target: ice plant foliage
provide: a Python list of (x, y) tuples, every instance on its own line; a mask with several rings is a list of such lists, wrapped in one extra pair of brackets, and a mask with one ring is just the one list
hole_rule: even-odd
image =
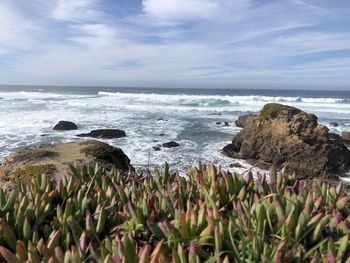
[(262, 174), (254, 182), (252, 174), (242, 176), (222, 171), (213, 165), (203, 166), (188, 170), (186, 178), (170, 173), (167, 163), (163, 171), (147, 175), (139, 173), (122, 173), (118, 171), (106, 171), (97, 166), (81, 169), (71, 166), (72, 176), (63, 178), (57, 185), (42, 174), (27, 183), (21, 183), (11, 192), (0, 191), (0, 258), (6, 262), (148, 262), (177, 262), (181, 263), (210, 262), (349, 262), (350, 250), (349, 236), (350, 232), (350, 195), (341, 183), (335, 186), (319, 181), (298, 181), (292, 176), (271, 170), (269, 183)]

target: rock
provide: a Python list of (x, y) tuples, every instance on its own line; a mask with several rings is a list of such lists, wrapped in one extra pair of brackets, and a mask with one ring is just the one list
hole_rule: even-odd
[(164, 133), (160, 133), (159, 136), (165, 136), (165, 134)]
[(220, 126), (228, 127), (229, 125), (230, 124), (226, 121), (224, 122), (216, 122), (216, 125), (222, 125)]
[(330, 122), (329, 126), (330, 125), (332, 127), (337, 127), (340, 125), (336, 122)]
[(335, 143), (343, 143), (343, 141), (340, 135), (338, 134), (333, 133), (329, 133), (329, 139)]
[(284, 166), (288, 172), (295, 172), (300, 178), (311, 177), (327, 176), (331, 178), (337, 173), (348, 172), (350, 165), (350, 152), (344, 144), (332, 142), (327, 127), (317, 124), (317, 117), (313, 114), (306, 113), (296, 108), (279, 104), (271, 103), (265, 105), (259, 116), (251, 116), (246, 118), (243, 128), (233, 140), (232, 144), (225, 146), (222, 152), (227, 156), (235, 158), (245, 159), (250, 163), (264, 169), (268, 169), (273, 165), (280, 170)]
[(344, 131), (343, 130), (342, 135), (341, 137), (344, 142), (349, 143), (350, 143), (350, 132), (348, 131)]
[(154, 146), (152, 147), (153, 149), (153, 150), (157, 151), (161, 150), (161, 147), (157, 145), (158, 146)]
[(17, 180), (25, 181), (34, 176), (44, 173), (58, 182), (61, 178), (69, 173), (69, 169), (68, 164), (75, 163), (80, 166), (87, 165), (91, 163), (98, 163), (107, 169), (116, 168), (123, 171), (127, 171), (133, 169), (128, 158), (121, 149), (99, 141), (91, 140), (92, 141), (67, 143), (48, 145), (41, 145), (34, 148), (29, 148), (21, 150), (5, 158), (0, 168), (0, 184), (2, 188), (11, 187)]
[(234, 163), (233, 163), (229, 165), (231, 169), (232, 168), (244, 168), (240, 163), (236, 162)]
[(254, 115), (241, 115), (243, 116), (239, 116), (237, 120), (235, 121), (235, 125), (240, 128), (244, 128), (245, 123), (247, 118), (251, 117), (252, 116)]
[(106, 139), (113, 139), (117, 138), (126, 137), (126, 135), (125, 131), (117, 129), (97, 129), (99, 130), (94, 130), (89, 133), (82, 134), (76, 135), (79, 137), (88, 137)]
[(164, 143), (163, 142), (162, 147), (168, 148), (179, 147), (180, 146), (177, 142), (171, 141), (169, 142)]
[(68, 130), (77, 130), (78, 128), (76, 124), (72, 122), (68, 121), (60, 121), (52, 128), (55, 130), (65, 131)]

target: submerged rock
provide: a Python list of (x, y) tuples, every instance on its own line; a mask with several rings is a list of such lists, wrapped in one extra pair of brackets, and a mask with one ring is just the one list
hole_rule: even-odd
[(109, 139), (113, 139), (117, 138), (126, 137), (126, 135), (125, 131), (117, 129), (99, 129), (97, 130), (92, 130), (90, 133), (80, 134), (76, 136), (81, 137), (89, 137), (94, 138)]
[(120, 170), (125, 171), (133, 169), (130, 163), (130, 159), (124, 153), (121, 149), (99, 141), (91, 140), (92, 141), (67, 143), (48, 145), (41, 145), (34, 148), (28, 148), (17, 152), (5, 158), (5, 159), (0, 168), (0, 185), (5, 188), (12, 185), (17, 181), (25, 181), (32, 177), (43, 173), (51, 177), (57, 181), (69, 172), (68, 165), (75, 163), (79, 165), (87, 165), (94, 162), (100, 164), (106, 169), (110, 169), (114, 167)]
[(62, 121), (62, 120), (58, 122), (53, 128), (55, 130), (65, 131), (66, 130), (77, 130), (78, 128), (76, 124), (72, 122), (68, 121)]
[(252, 164), (267, 169), (273, 165), (277, 168), (285, 167), (290, 172), (296, 172), (299, 177), (309, 177), (326, 176), (330, 177), (337, 173), (348, 172), (350, 165), (350, 152), (343, 143), (332, 141), (328, 132), (328, 128), (317, 123), (317, 117), (313, 114), (309, 114), (296, 108), (279, 104), (271, 103), (266, 104), (258, 116), (248, 116), (245, 120), (244, 127), (233, 140), (232, 144), (225, 146), (222, 152), (227, 156), (235, 158), (245, 159)]

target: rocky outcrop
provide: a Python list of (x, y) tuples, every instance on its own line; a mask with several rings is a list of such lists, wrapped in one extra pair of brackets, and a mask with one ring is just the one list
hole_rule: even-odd
[(248, 118), (253, 115), (241, 115), (243, 116), (239, 116), (237, 120), (235, 121), (235, 125), (240, 128), (244, 128), (245, 123), (247, 118)]
[(300, 177), (314, 177), (323, 176), (332, 177), (332, 175), (348, 171), (350, 166), (350, 152), (343, 143), (332, 140), (328, 132), (328, 128), (317, 123), (317, 117), (313, 114), (306, 113), (296, 108), (279, 104), (272, 103), (264, 106), (259, 116), (248, 116), (245, 120), (244, 127), (233, 140), (232, 144), (227, 145), (223, 150), (224, 155), (235, 158), (245, 159), (252, 164), (267, 169), (273, 165), (278, 168), (284, 167), (290, 172), (295, 172)]
[(79, 137), (89, 137), (93, 138), (110, 139), (114, 139), (124, 137), (126, 137), (126, 135), (125, 131), (117, 129), (97, 129), (99, 130), (94, 130), (89, 133), (82, 134), (76, 135)]
[(29, 178), (43, 173), (53, 178), (57, 181), (69, 172), (69, 164), (87, 165), (91, 163), (98, 163), (107, 169), (116, 168), (123, 171), (128, 171), (129, 169), (133, 169), (130, 163), (130, 159), (126, 156), (122, 150), (118, 148), (99, 141), (91, 140), (84, 142), (76, 142), (60, 144), (42, 145), (32, 148), (21, 150), (7, 157), (0, 167), (0, 183), (1, 187), (5, 188), (12, 185), (17, 181), (25, 181)]
[(76, 124), (72, 122), (68, 121), (62, 121), (62, 120), (58, 122), (53, 128), (53, 130), (65, 131), (68, 130), (77, 130), (78, 128)]

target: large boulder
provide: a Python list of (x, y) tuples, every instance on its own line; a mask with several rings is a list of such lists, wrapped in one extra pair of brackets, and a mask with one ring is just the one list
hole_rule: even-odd
[(10, 186), (17, 181), (25, 181), (31, 177), (36, 176), (43, 173), (51, 177), (57, 181), (69, 172), (69, 164), (88, 165), (91, 163), (97, 163), (107, 169), (115, 168), (123, 171), (127, 171), (133, 169), (130, 163), (130, 159), (124, 153), (121, 149), (96, 140), (47, 145), (40, 145), (36, 147), (21, 150), (5, 158), (4, 162), (0, 165), (0, 185), (5, 188)]
[(117, 129), (99, 129), (97, 130), (92, 130), (90, 133), (80, 134), (76, 136), (81, 137), (89, 137), (93, 138), (110, 139), (114, 139), (124, 137), (126, 137), (126, 135), (125, 131)]
[(296, 108), (279, 104), (271, 103), (266, 104), (258, 116), (250, 116), (245, 119), (244, 127), (233, 140), (232, 143), (224, 147), (223, 152), (226, 155), (234, 158), (245, 159), (252, 164), (262, 168), (267, 169), (273, 165), (279, 169), (285, 167), (288, 172), (295, 172), (300, 177), (315, 177), (324, 176), (331, 177), (335, 174), (349, 171), (350, 163), (350, 152), (344, 144), (338, 141), (332, 140), (328, 132), (328, 128), (317, 123), (317, 117), (313, 114), (309, 114)]
[(53, 130), (58, 130), (62, 131), (69, 130), (77, 130), (78, 128), (76, 124), (72, 122), (68, 121), (62, 121), (62, 120), (58, 122), (53, 128)]

